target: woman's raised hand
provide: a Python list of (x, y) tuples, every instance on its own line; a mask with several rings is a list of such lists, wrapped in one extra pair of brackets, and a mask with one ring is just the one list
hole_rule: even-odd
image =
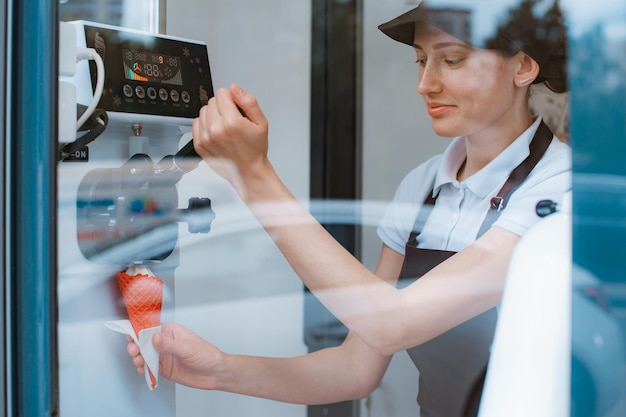
[(219, 89), (206, 105), (201, 108), (199, 115), (193, 122), (192, 126), (194, 146), (195, 150), (216, 172), (234, 185), (241, 192), (241, 181), (250, 176), (257, 177), (263, 174), (263, 170), (270, 166), (267, 156), (268, 148), (268, 123), (255, 97), (234, 83), (228, 88)]

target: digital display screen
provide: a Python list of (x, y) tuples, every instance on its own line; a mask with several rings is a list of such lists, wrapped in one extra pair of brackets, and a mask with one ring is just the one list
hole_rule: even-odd
[(178, 57), (142, 51), (137, 51), (126, 49), (122, 49), (123, 61), (123, 66), (126, 79), (130, 80), (146, 82), (153, 82), (181, 86), (183, 85), (181, 70), (181, 61)]
[[(121, 113), (191, 118), (197, 117), (200, 108), (214, 95), (206, 43), (167, 37), (104, 25), (90, 23), (84, 25), (85, 45), (95, 50), (104, 62), (105, 70), (104, 92), (98, 106), (106, 111)], [(98, 69), (95, 61), (89, 60), (92, 92), (98, 82)]]

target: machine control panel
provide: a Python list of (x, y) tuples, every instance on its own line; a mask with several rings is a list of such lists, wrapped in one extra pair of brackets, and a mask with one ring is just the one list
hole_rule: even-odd
[[(150, 34), (117, 27), (86, 22), (78, 22), (83, 33), (86, 47), (94, 49), (103, 60), (105, 69), (104, 90), (98, 106), (109, 112), (114, 112), (188, 118), (197, 117), (199, 110), (213, 95), (213, 89), (206, 44), (200, 42), (160, 35)], [(89, 65), (92, 91), (96, 84), (97, 76), (97, 67), (92, 60)]]

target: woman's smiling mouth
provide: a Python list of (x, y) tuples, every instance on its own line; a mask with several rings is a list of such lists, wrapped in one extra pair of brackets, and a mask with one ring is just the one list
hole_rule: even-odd
[(442, 116), (446, 113), (453, 109), (455, 106), (439, 103), (427, 103), (427, 107), (428, 113), (431, 117), (438, 117)]

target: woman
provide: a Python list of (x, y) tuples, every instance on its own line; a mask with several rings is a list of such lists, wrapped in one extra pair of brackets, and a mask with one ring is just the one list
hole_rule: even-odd
[[(407, 349), (420, 371), (419, 402), (422, 417), (474, 415), (471, 390), (480, 393), (495, 323), (495, 307), (500, 299), (510, 258), (519, 238), (539, 220), (534, 210), (538, 200), (558, 200), (570, 187), (568, 146), (558, 141), (540, 119), (528, 111), (529, 85), (542, 82), (556, 89), (565, 86), (563, 33), (556, 3), (537, 22), (518, 25), (516, 19), (526, 16), (536, 1), (525, 0), (509, 11), (509, 21), (501, 24), (496, 35), (477, 35), (467, 28), (470, 19), (500, 7), (488, 2), (466, 2), (466, 8), (433, 8), (425, 3), (379, 27), (387, 35), (414, 48), (419, 68), (417, 89), (424, 99), (436, 134), (455, 138), (443, 155), (435, 156), (409, 173), (400, 185), (378, 231), (383, 243), (376, 271), (372, 274), (337, 243), (294, 198), (275, 172), (267, 156), (268, 123), (254, 97), (236, 85), (218, 91), (193, 123), (194, 147), (213, 169), (230, 181), (266, 229), (306, 286), (351, 330), (342, 345), (294, 358), (266, 358), (226, 354), (178, 324), (164, 324), (162, 334), (155, 335), (152, 342), (161, 355), (160, 373), (166, 378), (191, 387), (222, 390), (294, 403), (321, 404), (362, 398), (370, 394), (379, 384), (393, 353)], [(128, 349), (140, 374), (144, 363), (136, 345), (130, 343)], [(542, 28), (527, 37), (528, 27)]]

